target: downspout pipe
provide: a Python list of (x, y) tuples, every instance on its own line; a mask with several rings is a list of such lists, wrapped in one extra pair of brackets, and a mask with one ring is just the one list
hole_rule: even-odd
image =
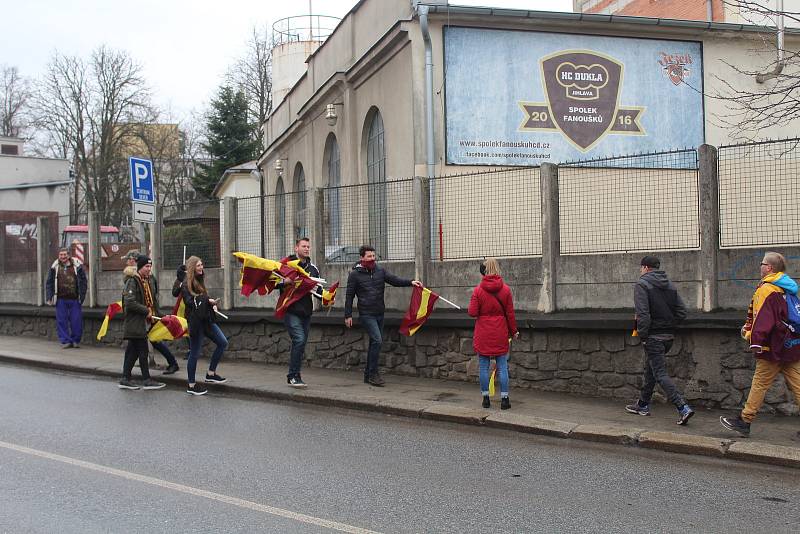
[(433, 179), (435, 172), (434, 120), (433, 111), (433, 75), (432, 44), (430, 35), (428, 17), (429, 7), (420, 3), (417, 7), (420, 19), (420, 26), (424, 43), (425, 53), (425, 95), (426, 129), (426, 155), (427, 177)]
[(713, 0), (706, 0), (706, 11), (707, 21), (709, 22), (713, 22)]
[(785, 50), (784, 39), (785, 35), (784, 18), (784, 4), (783, 0), (777, 0), (776, 12), (777, 16), (777, 59), (775, 67), (773, 71), (768, 73), (761, 73), (756, 76), (757, 83), (763, 83), (770, 79), (775, 78), (781, 74), (784, 68), (786, 62), (785, 57)]

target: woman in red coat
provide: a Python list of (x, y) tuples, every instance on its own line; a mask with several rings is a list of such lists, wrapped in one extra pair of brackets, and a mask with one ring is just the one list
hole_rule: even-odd
[(473, 291), (468, 310), (469, 315), (477, 318), (474, 331), (473, 347), (479, 357), (479, 376), (484, 408), (490, 408), (489, 391), (489, 371), (491, 358), (495, 359), (500, 384), (501, 400), (501, 409), (510, 409), (508, 367), (508, 357), (510, 338), (519, 336), (515, 319), (512, 294), (510, 289), (503, 281), (497, 261), (493, 258), (488, 258), (479, 266), (483, 278), (481, 282)]

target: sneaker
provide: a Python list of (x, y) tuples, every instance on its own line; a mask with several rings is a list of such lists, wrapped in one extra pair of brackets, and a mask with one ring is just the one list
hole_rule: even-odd
[(80, 345), (77, 343), (73, 343), (71, 344), (72, 348), (80, 348)]
[(179, 369), (179, 367), (176, 362), (175, 364), (169, 365), (165, 371), (161, 374), (165, 375), (170, 375), (176, 373)]
[(368, 377), (367, 382), (369, 384), (378, 387), (383, 387), (385, 384), (385, 380), (378, 373), (374, 373)]
[(307, 387), (307, 386), (300, 376), (301, 375), (297, 375), (292, 377), (287, 378), (287, 382), (290, 387), (297, 388), (303, 388)]
[(221, 384), (227, 382), (227, 379), (217, 374), (212, 375), (206, 374), (205, 378), (205, 382), (208, 383), (212, 383)]
[(687, 404), (684, 404), (682, 408), (679, 409), (680, 418), (677, 422), (678, 425), (686, 425), (691, 417), (695, 414), (694, 410)]
[(509, 397), (504, 397), (502, 398), (501, 399), (501, 410), (505, 410), (510, 409), (511, 406)]
[(62, 349), (68, 349), (73, 347), (73, 344), (71, 343), (62, 343), (61, 346)]
[(136, 384), (131, 380), (122, 378), (119, 383), (119, 388), (122, 389), (134, 390), (138, 390), (140, 389), (140, 385)]
[(720, 422), (722, 426), (729, 430), (733, 431), (738, 432), (741, 436), (748, 437), (750, 433), (750, 424), (742, 420), (740, 415), (736, 417), (720, 417)]
[(187, 393), (198, 396), (203, 395), (207, 393), (207, 388), (199, 383), (197, 383), (193, 386), (187, 386)]
[(641, 405), (639, 401), (634, 404), (626, 405), (625, 410), (630, 413), (639, 415), (644, 416), (649, 416), (650, 412), (649, 405)]
[(485, 408), (490, 408), (490, 397), (488, 396), (483, 396), (482, 407)]
[(148, 378), (149, 379), (144, 380), (141, 387), (145, 390), (153, 390), (160, 389), (164, 388), (167, 384), (156, 381), (152, 379)]

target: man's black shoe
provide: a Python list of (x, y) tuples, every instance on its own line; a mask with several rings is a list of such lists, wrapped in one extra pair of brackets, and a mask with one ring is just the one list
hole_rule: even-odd
[(722, 426), (729, 430), (734, 431), (745, 437), (748, 437), (750, 433), (750, 424), (742, 420), (740, 416), (735, 417), (720, 417), (720, 422)]
[(370, 384), (377, 387), (383, 387), (385, 384), (385, 380), (377, 373), (370, 375), (366, 382)]
[(139, 390), (141, 386), (139, 384), (135, 383), (130, 379), (122, 378), (119, 383), (119, 389), (135, 390)]
[(165, 375), (168, 375), (176, 373), (179, 369), (179, 367), (176, 363), (168, 366), (166, 370), (161, 374)]
[(307, 387), (307, 386), (300, 376), (301, 375), (296, 375), (291, 377), (287, 377), (287, 383), (290, 387), (297, 388), (303, 388)]

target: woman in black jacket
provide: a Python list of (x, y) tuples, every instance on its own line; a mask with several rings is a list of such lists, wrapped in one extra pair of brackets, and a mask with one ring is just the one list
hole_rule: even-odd
[(217, 300), (210, 298), (204, 283), (204, 268), (201, 258), (192, 255), (186, 262), (186, 278), (182, 286), (182, 296), (184, 301), (189, 329), (190, 353), (187, 365), (188, 383), (187, 393), (195, 395), (202, 395), (208, 392), (202, 384), (196, 383), (195, 378), (196, 365), (202, 346), (204, 337), (208, 337), (215, 343), (216, 347), (213, 353), (205, 379), (206, 383), (224, 384), (227, 380), (216, 372), (217, 367), (228, 344), (227, 339), (219, 327), (214, 321), (215, 311)]

